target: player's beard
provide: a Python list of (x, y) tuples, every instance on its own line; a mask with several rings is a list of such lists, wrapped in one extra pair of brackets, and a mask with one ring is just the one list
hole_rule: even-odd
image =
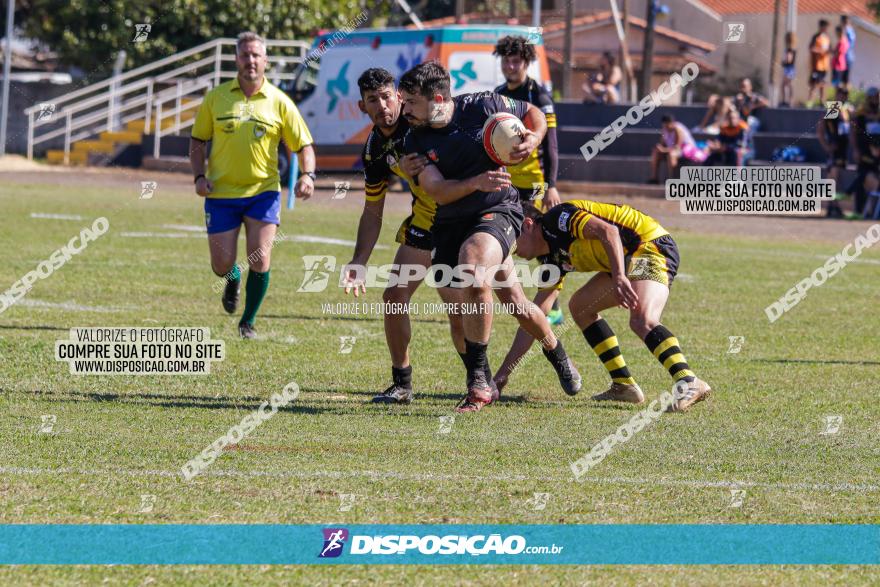
[(407, 121), (411, 127), (421, 127), (426, 126), (427, 122), (408, 116), (404, 115), (404, 117)]

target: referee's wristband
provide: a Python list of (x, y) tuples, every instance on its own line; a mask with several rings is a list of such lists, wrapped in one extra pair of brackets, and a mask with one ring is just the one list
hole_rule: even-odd
[(194, 179), (194, 184), (197, 183), (200, 178), (205, 178), (207, 177), (203, 174), (198, 174)]

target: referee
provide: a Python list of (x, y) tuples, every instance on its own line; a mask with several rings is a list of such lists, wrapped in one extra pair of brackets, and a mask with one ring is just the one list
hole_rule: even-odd
[[(237, 244), (241, 223), (245, 225), (249, 272), (246, 285), (245, 307), (239, 323), (239, 334), (246, 339), (256, 338), (254, 327), (255, 317), (268, 289), (270, 277), (270, 252), (280, 220), (280, 180), (278, 170), (278, 143), (283, 140), (291, 157), (293, 152), (301, 153), (302, 173), (295, 187), (295, 196), (308, 200), (314, 191), (315, 169), (315, 154), (310, 133), (292, 100), (263, 77), (268, 60), (264, 39), (252, 32), (244, 32), (238, 36), (236, 47), (237, 77), (209, 91), (199, 108), (191, 133), (190, 156), (196, 193), (205, 199), (205, 220), (208, 233), (212, 270), (227, 281), (222, 300), (224, 309), (231, 314), (237, 310), (241, 283), (240, 269), (236, 263)], [(207, 169), (205, 165), (207, 141), (212, 143)]]

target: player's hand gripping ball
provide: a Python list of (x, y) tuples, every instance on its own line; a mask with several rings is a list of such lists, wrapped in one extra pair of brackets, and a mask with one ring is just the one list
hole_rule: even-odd
[(499, 165), (510, 165), (514, 163), (511, 153), (512, 149), (524, 141), (526, 129), (521, 120), (513, 114), (500, 112), (489, 117), (483, 127), (483, 146), (490, 158)]

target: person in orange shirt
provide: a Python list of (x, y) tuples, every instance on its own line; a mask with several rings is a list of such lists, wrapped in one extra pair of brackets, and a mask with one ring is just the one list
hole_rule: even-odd
[(717, 166), (740, 166), (744, 164), (745, 155), (748, 148), (749, 132), (749, 125), (740, 118), (738, 111), (734, 109), (728, 112), (724, 123), (720, 128), (717, 140), (712, 140), (708, 143), (710, 154), (706, 161), (706, 165)]
[(813, 97), (814, 90), (818, 89), (818, 97), (820, 104), (824, 98), (825, 79), (830, 69), (831, 63), (831, 40), (828, 34), (829, 23), (826, 19), (822, 19), (818, 22), (819, 28), (818, 32), (813, 36), (810, 42), (811, 72), (807, 102), (809, 103)]

